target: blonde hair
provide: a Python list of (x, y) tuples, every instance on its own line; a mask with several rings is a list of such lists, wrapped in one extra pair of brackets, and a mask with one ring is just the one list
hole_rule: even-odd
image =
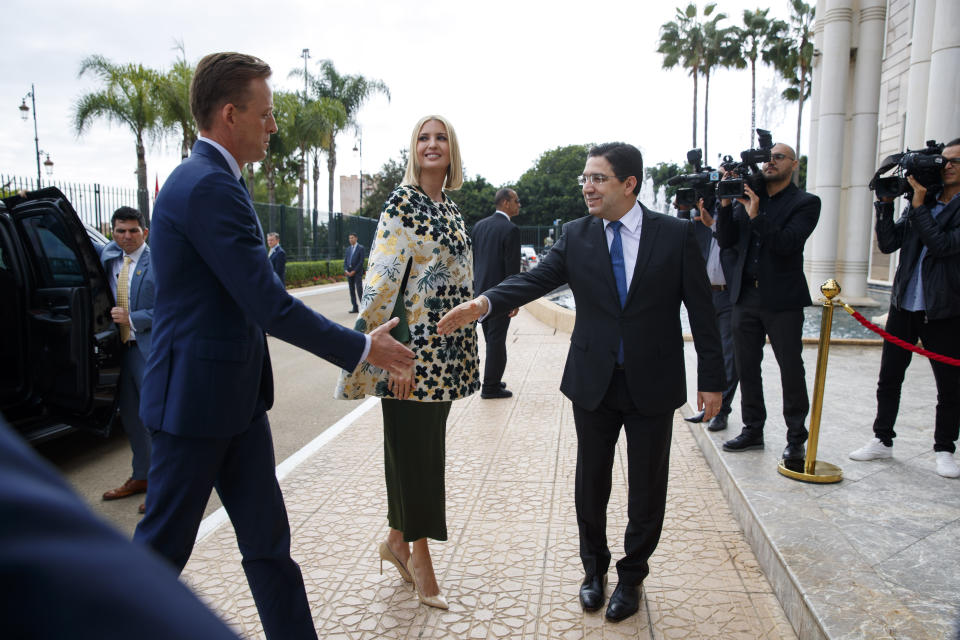
[(427, 115), (420, 119), (415, 126), (412, 133), (406, 170), (402, 183), (418, 186), (421, 169), (416, 151), (418, 136), (424, 124), (432, 120), (440, 122), (446, 129), (449, 146), (450, 162), (445, 179), (444, 188), (451, 190), (458, 190), (463, 183), (462, 165), (458, 141), (455, 131), (451, 123), (441, 115)]

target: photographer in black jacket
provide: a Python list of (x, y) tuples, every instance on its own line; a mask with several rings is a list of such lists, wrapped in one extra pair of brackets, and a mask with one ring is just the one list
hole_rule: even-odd
[[(894, 223), (893, 198), (886, 197), (875, 202), (877, 243), (881, 251), (888, 254), (900, 249), (900, 260), (893, 284), (886, 328), (888, 332), (912, 344), (922, 341), (924, 348), (949, 357), (960, 358), (960, 196), (960, 137), (948, 143), (942, 151), (945, 162), (942, 172), (943, 189), (933, 202), (925, 202), (929, 191), (912, 176), (907, 178), (913, 190), (912, 200), (901, 217)], [(911, 360), (912, 352), (884, 341), (877, 391), (877, 413), (873, 427), (875, 438), (865, 446), (848, 454), (851, 459), (860, 461), (891, 458), (894, 429), (905, 371)], [(960, 434), (960, 368), (931, 360), (938, 393), (934, 437), (937, 474), (950, 478), (960, 477), (960, 470), (954, 458), (956, 440)]]
[(820, 198), (799, 189), (790, 180), (798, 161), (794, 149), (780, 142), (770, 149), (769, 160), (763, 164), (762, 173), (766, 194), (761, 196), (748, 186), (744, 187), (745, 196), (735, 203), (722, 198), (717, 220), (717, 240), (721, 249), (736, 248), (738, 257), (728, 280), (733, 309), (732, 324), (737, 368), (740, 376), (741, 412), (744, 426), (740, 435), (724, 443), (725, 451), (742, 451), (764, 447), (763, 431), (766, 418), (761, 372), (765, 338), (769, 337), (781, 374), (784, 419), (787, 427), (787, 446), (782, 456), (788, 465), (802, 465), (807, 437), (805, 422), (809, 409), (802, 350), (803, 309), (812, 303), (803, 271), (803, 251), (805, 243), (817, 224), (820, 213)]

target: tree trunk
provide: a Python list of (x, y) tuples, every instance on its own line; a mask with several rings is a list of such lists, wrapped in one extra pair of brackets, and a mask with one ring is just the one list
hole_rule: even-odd
[(697, 148), (697, 120), (698, 98), (698, 79), (697, 77), (699, 68), (694, 66), (693, 71), (694, 88), (693, 99), (693, 127), (692, 144), (691, 148)]
[(704, 116), (704, 128), (703, 151), (703, 164), (709, 166), (710, 162), (708, 152), (708, 114), (709, 92), (709, 88), (710, 74), (709, 69), (705, 69), (705, 93)]
[(136, 141), (137, 163), (138, 204), (138, 208), (145, 219), (146, 225), (149, 229), (150, 223), (149, 196), (147, 186), (147, 170), (145, 156), (145, 149), (142, 140), (142, 133), (138, 132)]
[(756, 92), (755, 69), (755, 58), (751, 58), (751, 127), (748, 147), (752, 148), (756, 130), (756, 116), (755, 112), (756, 108)]
[(332, 216), (334, 209), (334, 176), (336, 164), (336, 153), (335, 138), (332, 134), (327, 152), (328, 176), (328, 213)]
[(317, 148), (312, 149), (313, 159), (313, 168), (312, 174), (313, 181), (312, 234), (313, 260), (319, 259), (318, 234), (318, 184), (320, 175), (319, 164), (319, 153)]
[(276, 198), (275, 187), (276, 189), (275, 172), (269, 153), (262, 162), (262, 168), (264, 176), (267, 194), (269, 209), (268, 231), (272, 232), (276, 231), (275, 209)]

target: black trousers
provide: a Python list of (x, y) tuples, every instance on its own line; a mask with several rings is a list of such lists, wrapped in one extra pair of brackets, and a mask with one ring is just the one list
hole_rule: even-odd
[[(886, 326), (888, 332), (915, 346), (920, 339), (925, 349), (954, 358), (960, 358), (960, 317), (937, 320), (928, 320), (924, 311), (906, 311), (890, 306)], [(873, 428), (876, 437), (885, 444), (892, 445), (892, 440), (895, 436), (894, 425), (898, 412), (904, 375), (912, 359), (912, 352), (885, 341), (882, 348), (881, 361), (877, 392), (877, 413)], [(960, 368), (930, 359), (937, 389), (937, 399), (933, 450), (955, 452), (955, 444), (960, 434)]]
[(736, 365), (734, 340), (732, 326), (732, 311), (733, 307), (730, 298), (729, 288), (722, 291), (713, 291), (712, 296), (718, 328), (721, 338), (725, 374), (728, 385), (722, 396), (722, 403), (718, 415), (727, 416), (731, 413), (732, 401), (736, 393), (739, 383), (739, 377)]
[(606, 535), (606, 512), (611, 490), (615, 449), (621, 427), (625, 430), (627, 446), (628, 520), (624, 541), (625, 556), (616, 563), (619, 581), (625, 584), (639, 585), (649, 572), (648, 560), (659, 542), (665, 513), (673, 413), (650, 416), (641, 414), (631, 398), (622, 370), (616, 370), (603, 402), (595, 411), (589, 411), (574, 404), (573, 409), (578, 442), (575, 484), (575, 501), (580, 540), (580, 555), (586, 575), (602, 575), (607, 572), (611, 558)]
[(482, 324), (486, 345), (486, 352), (482, 385), (482, 392), (498, 391), (507, 360), (506, 339), (511, 318), (504, 314), (485, 320)]
[(362, 296), (362, 284), (363, 276), (359, 271), (352, 276), (348, 276), (348, 287), (352, 309), (358, 309), (358, 303)]
[(800, 445), (808, 439), (805, 423), (809, 410), (809, 404), (802, 353), (803, 308), (780, 311), (771, 310), (754, 304), (756, 300), (752, 289), (745, 289), (740, 300), (733, 308), (732, 322), (737, 368), (740, 376), (741, 410), (745, 433), (762, 437), (766, 416), (761, 368), (765, 340), (768, 336), (781, 373), (783, 414), (787, 429), (787, 442)]

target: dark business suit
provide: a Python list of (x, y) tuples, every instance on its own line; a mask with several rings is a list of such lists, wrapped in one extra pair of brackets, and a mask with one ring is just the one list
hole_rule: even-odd
[(3, 622), (3, 637), (21, 639), (75, 638), (165, 640), (173, 638), (202, 638), (212, 640), (236, 640), (236, 636), (181, 583), (170, 566), (96, 517), (60, 476), (7, 426), (0, 416), (0, 618)]
[[(625, 305), (621, 308), (602, 220), (589, 216), (567, 223), (559, 240), (536, 269), (512, 276), (499, 285), (482, 293), (490, 300), (490, 314), (498, 314), (527, 303), (567, 283), (574, 296), (577, 314), (560, 389), (572, 402), (578, 438), (578, 454), (575, 487), (581, 558), (587, 575), (602, 575), (607, 571), (611, 557), (606, 538), (606, 514), (615, 448), (621, 425), (627, 434), (629, 499), (624, 558), (616, 563), (621, 584), (638, 585), (649, 572), (647, 561), (659, 541), (665, 509), (670, 442), (674, 411), (686, 401), (685, 371), (679, 309), (681, 302), (687, 307), (698, 355), (698, 389), (721, 392), (724, 386), (722, 353), (702, 258), (689, 223), (644, 209), (637, 258)], [(616, 367), (618, 348), (622, 339), (624, 354), (623, 368)]]
[[(713, 306), (722, 344), (725, 375), (727, 386), (723, 394), (721, 407), (718, 416), (728, 416), (732, 409), (732, 401), (738, 387), (739, 379), (736, 367), (734, 342), (732, 328), (732, 306), (729, 287), (730, 278), (727, 274), (732, 272), (738, 257), (734, 249), (721, 249), (719, 254), (721, 267), (725, 282), (720, 289), (711, 283)], [(712, 243), (715, 238), (714, 231), (699, 221), (691, 221), (705, 263), (708, 263)]]
[(286, 254), (284, 250), (280, 244), (277, 244), (271, 253), (268, 251), (271, 264), (275, 273), (276, 273), (282, 283), (285, 285), (285, 276)]
[(150, 545), (180, 571), (188, 560), (211, 488), (215, 486), (236, 530), (244, 569), (268, 639), (316, 637), (299, 567), (289, 556), (290, 532), (283, 500), (275, 475), (272, 440), (266, 413), (273, 403), (272, 371), (264, 332), (305, 349), (345, 369), (354, 370), (367, 342), (363, 335), (326, 320), (289, 295), (279, 284), (267, 257), (263, 233), (247, 193), (217, 148), (198, 140), (190, 157), (172, 172), (156, 202), (152, 228), (156, 290), (153, 345), (144, 379), (140, 414), (153, 435), (153, 451), (145, 516), (135, 532), (135, 539)]
[[(471, 233), (474, 262), (474, 292), (481, 292), (502, 282), (505, 278), (520, 272), (520, 230), (505, 213), (498, 211), (476, 223)], [(510, 322), (508, 314), (501, 314), (494, 317), (488, 317), (482, 324), (486, 345), (486, 353), (482, 386), (482, 391), (486, 393), (498, 391), (507, 361), (506, 339)]]
[(362, 284), (364, 273), (365, 248), (358, 243), (347, 247), (345, 255), (344, 266), (345, 272), (350, 271), (355, 271), (354, 275), (348, 277), (348, 286), (352, 308), (353, 312), (358, 310), (358, 302), (362, 296)]
[[(151, 346), (155, 286), (151, 261), (150, 247), (145, 243), (130, 280), (128, 297), (130, 320), (135, 333), (124, 349), (119, 389), (119, 407), (124, 429), (129, 439), (133, 455), (131, 477), (135, 480), (146, 480), (150, 464), (151, 438), (139, 415), (141, 388), (145, 365)], [(110, 242), (103, 250), (100, 257), (105, 271), (111, 278), (118, 260), (122, 264), (124, 252), (115, 242)]]
[[(736, 248), (737, 260), (729, 274), (730, 297), (734, 305), (733, 328), (737, 366), (740, 377), (741, 402), (744, 431), (750, 438), (762, 440), (766, 417), (761, 372), (764, 342), (768, 335), (780, 369), (783, 398), (783, 412), (789, 444), (800, 445), (806, 441), (807, 431), (804, 423), (809, 410), (802, 351), (803, 308), (812, 303), (803, 270), (803, 248), (819, 219), (820, 199), (790, 184), (771, 198), (762, 197), (758, 216), (752, 221), (741, 204), (719, 208), (717, 227), (718, 244), (723, 249)], [(748, 265), (748, 255), (756, 256), (756, 264)]]

